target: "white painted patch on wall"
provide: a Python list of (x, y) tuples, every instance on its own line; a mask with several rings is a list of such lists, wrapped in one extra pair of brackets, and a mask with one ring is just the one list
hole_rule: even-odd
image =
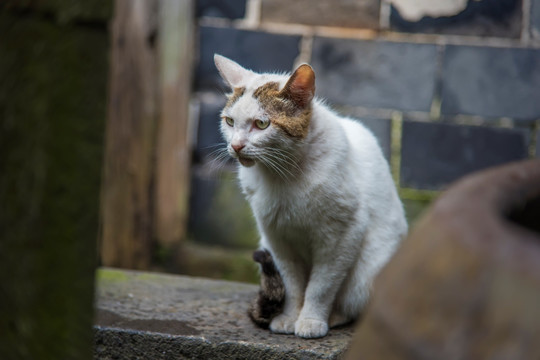
[(456, 15), (465, 9), (467, 5), (468, 0), (389, 0), (392, 5), (394, 5), (404, 19), (408, 21), (414, 22), (418, 21), (425, 16), (435, 17), (450, 16)]

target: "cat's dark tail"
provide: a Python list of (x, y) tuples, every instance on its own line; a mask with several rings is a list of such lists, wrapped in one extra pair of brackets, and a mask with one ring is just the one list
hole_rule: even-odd
[(285, 298), (285, 290), (283, 282), (278, 270), (275, 266), (272, 256), (268, 250), (264, 249), (260, 249), (253, 252), (253, 260), (259, 263), (261, 267), (261, 286), (256, 298), (253, 301), (248, 311), (248, 315), (254, 323), (262, 328), (267, 329), (271, 321), (274, 317), (282, 312)]

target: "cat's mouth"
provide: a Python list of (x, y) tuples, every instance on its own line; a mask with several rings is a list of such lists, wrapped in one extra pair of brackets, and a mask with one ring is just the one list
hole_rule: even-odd
[(253, 166), (255, 163), (256, 162), (252, 159), (240, 156), (238, 156), (238, 159), (242, 166), (249, 167)]

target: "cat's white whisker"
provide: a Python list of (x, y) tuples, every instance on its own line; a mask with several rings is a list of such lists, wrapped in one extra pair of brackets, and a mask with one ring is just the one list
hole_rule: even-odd
[(279, 160), (270, 155), (268, 151), (263, 150), (259, 150), (259, 151), (253, 153), (253, 155), (267, 167), (277, 173), (283, 180), (287, 180), (287, 174), (284, 169), (277, 160)]
[(273, 153), (271, 152), (273, 151), (269, 151), (264, 154), (264, 156), (266, 156), (268, 160), (274, 164), (276, 169), (279, 169), (280, 173), (282, 173), (283, 174), (285, 178), (294, 176), (294, 175), (287, 167), (283, 166), (282, 162), (288, 163), (285, 159), (277, 154)]
[(298, 164), (297, 161), (293, 160), (293, 157), (285, 151), (281, 151), (280, 149), (274, 148), (269, 148), (266, 156), (270, 157), (280, 165), (280, 168), (284, 169), (292, 177), (294, 177), (296, 172), (303, 174), (303, 171)]
[(222, 147), (214, 150), (207, 155), (207, 157), (211, 159), (209, 164), (212, 171), (220, 171), (225, 165), (228, 161), (229, 155), (226, 148), (225, 144), (221, 144)]
[(262, 156), (264, 156), (271, 159), (271, 160), (281, 171), (285, 173), (290, 177), (294, 176), (293, 170), (301, 170), (295, 162), (295, 161), (290, 158), (286, 151), (283, 151), (277, 148), (267, 148), (262, 152)]
[(217, 148), (225, 147), (226, 149), (227, 143), (223, 142), (221, 143), (219, 143), (206, 146), (202, 147), (202, 149), (206, 149)]
[(281, 156), (282, 160), (288, 165), (292, 167), (296, 170), (303, 174), (303, 170), (301, 168), (298, 163), (299, 161), (297, 157), (289, 151), (281, 149), (276, 148), (272, 148), (271, 151)]
[(271, 160), (267, 158), (260, 158), (260, 161), (268, 168), (274, 171), (278, 176), (284, 180), (286, 180), (286, 176), (285, 175), (277, 165)]

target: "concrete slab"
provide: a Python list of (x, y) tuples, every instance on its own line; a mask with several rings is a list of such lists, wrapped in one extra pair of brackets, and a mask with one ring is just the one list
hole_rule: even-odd
[(257, 292), (258, 286), (248, 284), (172, 275), (109, 269), (98, 270), (95, 303), (96, 310), (94, 359), (298, 359), (342, 359), (355, 327), (349, 326), (331, 330), (328, 336), (321, 339), (306, 340), (290, 335), (278, 335), (258, 328), (252, 324), (246, 314), (248, 304)]

